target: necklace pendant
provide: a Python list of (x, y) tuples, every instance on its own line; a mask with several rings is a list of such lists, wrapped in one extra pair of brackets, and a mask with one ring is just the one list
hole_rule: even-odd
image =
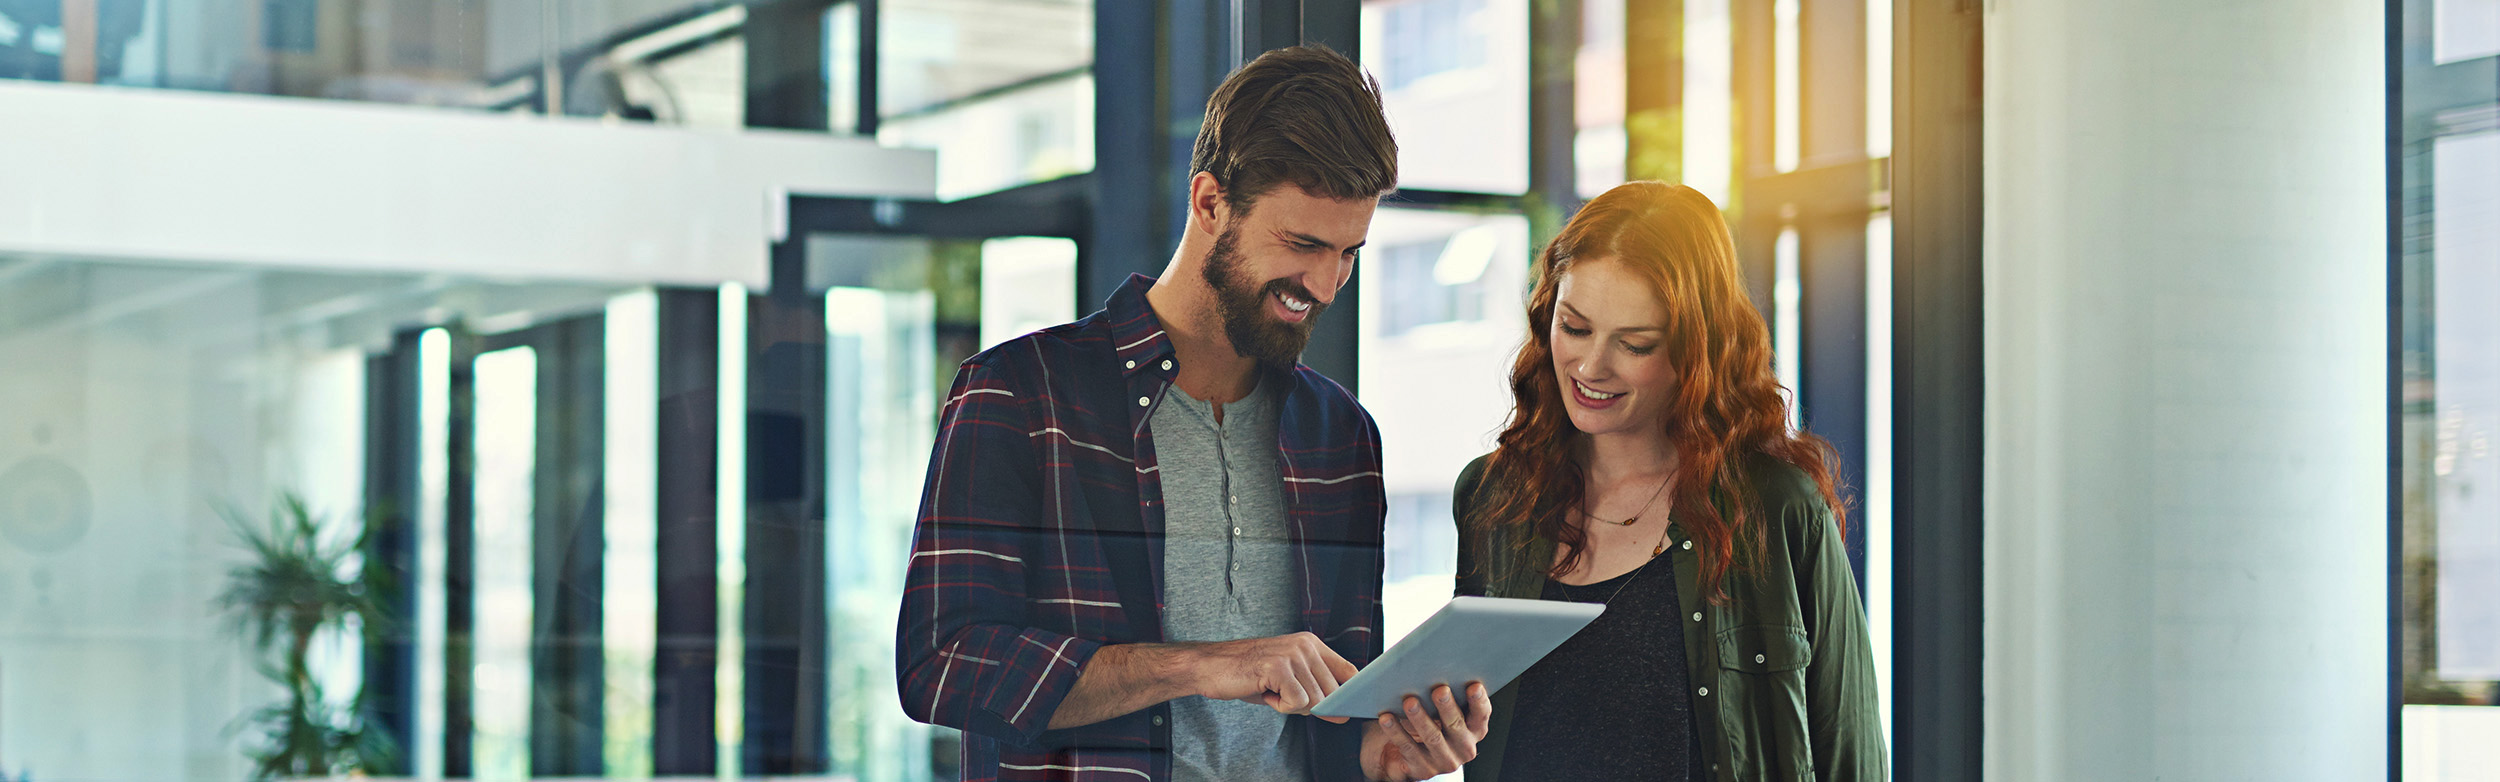
[(1659, 556), (1663, 553), (1664, 549), (1663, 543), (1654, 546), (1652, 555), (1653, 559)]

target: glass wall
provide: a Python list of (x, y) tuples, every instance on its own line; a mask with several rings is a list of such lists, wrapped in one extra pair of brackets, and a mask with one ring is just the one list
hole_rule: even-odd
[[(1081, 241), (949, 225), (947, 238), (894, 233), (927, 200), (864, 194), (870, 224), (850, 233), (768, 228), (792, 200), (758, 188), (756, 220), (688, 218), (689, 235), (753, 230), (774, 266), (743, 280), (653, 279), (696, 259), (630, 246), (602, 256), (598, 275), (462, 274), (315, 255), (280, 262), (219, 257), (103, 258), (0, 243), (0, 456), (0, 779), (238, 780), (274, 750), (261, 718), (307, 717), (370, 775), (431, 778), (770, 776), (913, 782), (956, 778), (956, 735), (906, 719), (893, 694), (893, 614), (939, 398), (963, 358), (1008, 338), (1076, 318)], [(514, 128), (580, 130), (579, 147), (621, 138), (763, 138), (774, 154), (806, 159), (834, 146), (933, 149), (936, 199), (961, 200), (1094, 169), (1096, 9), (1088, 0), (908, 0), (745, 3), (716, 0), (0, 0), (0, 90), (119, 94), (353, 115), (353, 122), (508, 112)], [(1448, 599), (1456, 562), (1450, 484), (1501, 427), (1537, 235), (1528, 218), (1531, 0), (1376, 0), (1361, 3), (1361, 61), (1381, 79), (1408, 189), (1445, 198), (1383, 207), (1358, 270), (1357, 383), (1386, 440), (1389, 640)], [(1643, 169), (1631, 153), (1646, 138), (1724, 206), (1745, 186), (1736, 155), (1736, 2), (1686, 2), (1683, 103), (1663, 133), (1626, 114), (1635, 2), (1587, 0), (1576, 28), (1572, 172), (1588, 197)], [(301, 659), (250, 642), (224, 598), (270, 555), (247, 544), (300, 496), (313, 541), (337, 550), (322, 567), (343, 602), (368, 601), (304, 635)], [(686, 181), (659, 177), (545, 206), (549, 213), (696, 196)], [(340, 171), (341, 203), (422, 216), (427, 202), (359, 189), (365, 171)], [(1815, 244), (1787, 242), (1786, 265), (1791, 316), (1811, 302)], [(410, 229), (470, 241), (451, 255), (485, 254), (511, 237), (452, 223)], [(0, 228), (59, 218), (51, 212), (0, 196)], [(489, 141), (454, 141), (422, 154), (519, 157)], [(309, 690), (259, 671), (301, 663)]]
[(1093, 170), (1093, 10), (1090, 0), (881, 0), (879, 4), (878, 104), (882, 119), (876, 135), (884, 145), (936, 149), (940, 156), (939, 191), (942, 198), (953, 199)]
[(1361, 397), (1379, 425), (1384, 449), (1384, 487), (1388, 494), (1384, 638), (1392, 644), (1448, 601), (1453, 588), (1458, 544), (1451, 499), (1455, 478), (1471, 459), (1488, 452), (1511, 407), (1506, 378), (1512, 354), (1523, 336), (1529, 233), (1527, 221), (1519, 216), (1383, 208), (1376, 214), (1364, 260), (1359, 264)]
[(2500, 733), (2500, 515), (2489, 488), (2500, 485), (2500, 459), (2491, 446), (2500, 425), (2500, 322), (2489, 303), (2500, 288), (2500, 78), (2500, 5), (2472, 0), (2403, 0), (2402, 137), (2397, 139), (2403, 198), (2398, 263), (2402, 287), (2400, 374), (2401, 546), (2400, 562), (2403, 765), (2406, 779), (2466, 779), (2500, 765), (2500, 754), (2486, 738)]
[[(1390, 127), (1399, 140), (1401, 187), (1514, 194), (1527, 190), (1528, 0), (1367, 0), (1362, 6), (1362, 64), (1381, 81)], [(1470, 129), (1465, 133), (1434, 132), (1459, 126)]]
[(0, 78), (8, 78), (591, 116), (609, 115), (695, 124), (738, 125), (744, 63), (734, 39), (745, 15), (739, 4), (713, 0), (624, 0), (557, 3), (517, 0), (441, 3), (422, 0), (70, 0), (24, 0), (0, 5)]
[[(543, 412), (576, 408), (536, 388), (542, 361), (529, 346), (459, 357), (460, 346), (598, 313), (616, 288), (599, 286), (2, 256), (0, 260), (0, 404), (12, 411), (0, 425), (0, 747), (0, 775), (38, 779), (243, 779), (249, 751), (267, 751), (268, 709), (286, 702), (291, 691), (267, 672), (304, 671), (317, 698), (305, 709), (335, 731), (357, 731), (356, 713), (380, 706), (368, 684), (375, 652), (440, 634), (453, 613), (474, 621), (478, 669), (458, 686), (476, 705), (480, 775), (527, 773), (532, 632), (532, 525), (540, 473), (532, 440), (551, 423)], [(255, 646), (242, 623), (292, 563), (326, 563), (319, 575), (350, 582), (376, 565), (349, 545), (363, 535), (401, 539), (390, 530), (445, 508), (379, 508), (370, 498), (398, 478), (376, 472), (375, 447), (400, 435), (374, 428), (379, 408), (453, 388), (455, 374), (476, 390), (475, 427), (455, 436), (478, 446), (476, 504), (479, 541), (498, 545), (479, 561), (471, 602), (445, 603), (447, 594), (413, 582), (373, 584), (387, 604), (422, 603), (424, 612), (368, 611), (314, 628), (280, 628), (273, 644)], [(273, 520), (308, 531), (297, 550), (252, 548), (250, 538), (272, 536)], [(430, 384), (383, 368), (396, 353), (414, 368), (419, 351), (435, 362)], [(433, 438), (449, 447), (450, 409), (431, 405)], [(304, 659), (285, 654), (294, 642), (309, 646)]]

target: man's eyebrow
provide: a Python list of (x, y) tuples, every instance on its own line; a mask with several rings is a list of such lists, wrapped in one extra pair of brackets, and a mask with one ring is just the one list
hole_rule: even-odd
[[(1288, 230), (1280, 232), (1296, 242), (1324, 247), (1336, 247), (1332, 242), (1313, 235)], [(1340, 252), (1348, 252), (1356, 250), (1367, 244), (1367, 240), (1342, 248)]]

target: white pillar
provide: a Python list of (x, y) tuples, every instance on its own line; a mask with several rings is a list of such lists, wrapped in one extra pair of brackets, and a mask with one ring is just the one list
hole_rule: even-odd
[(1986, 489), (1985, 761), (1988, 779), (2347, 780), (2383, 777), (2387, 746), (2387, 291), (2384, 3), (2353, 0), (1985, 0)]

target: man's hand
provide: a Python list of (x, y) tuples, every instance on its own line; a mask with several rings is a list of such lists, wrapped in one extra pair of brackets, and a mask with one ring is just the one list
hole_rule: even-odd
[[(1304, 714), (1356, 673), (1357, 668), (1309, 632), (1279, 636), (1189, 646), (1189, 663), (1193, 672), (1194, 692), (1207, 698), (1237, 700), (1264, 704), (1284, 714)], [(1321, 718), (1343, 724), (1344, 718)]]
[(1432, 692), (1434, 712), (1427, 715), (1420, 700), (1412, 696), (1405, 698), (1403, 715), (1384, 712), (1365, 732), (1362, 755), (1365, 776), (1370, 779), (1397, 782), (1414, 782), (1457, 771), (1477, 756), (1477, 744), (1489, 733), (1490, 696), (1480, 681), (1468, 685), (1467, 707), (1461, 709), (1448, 685), (1436, 686)]

